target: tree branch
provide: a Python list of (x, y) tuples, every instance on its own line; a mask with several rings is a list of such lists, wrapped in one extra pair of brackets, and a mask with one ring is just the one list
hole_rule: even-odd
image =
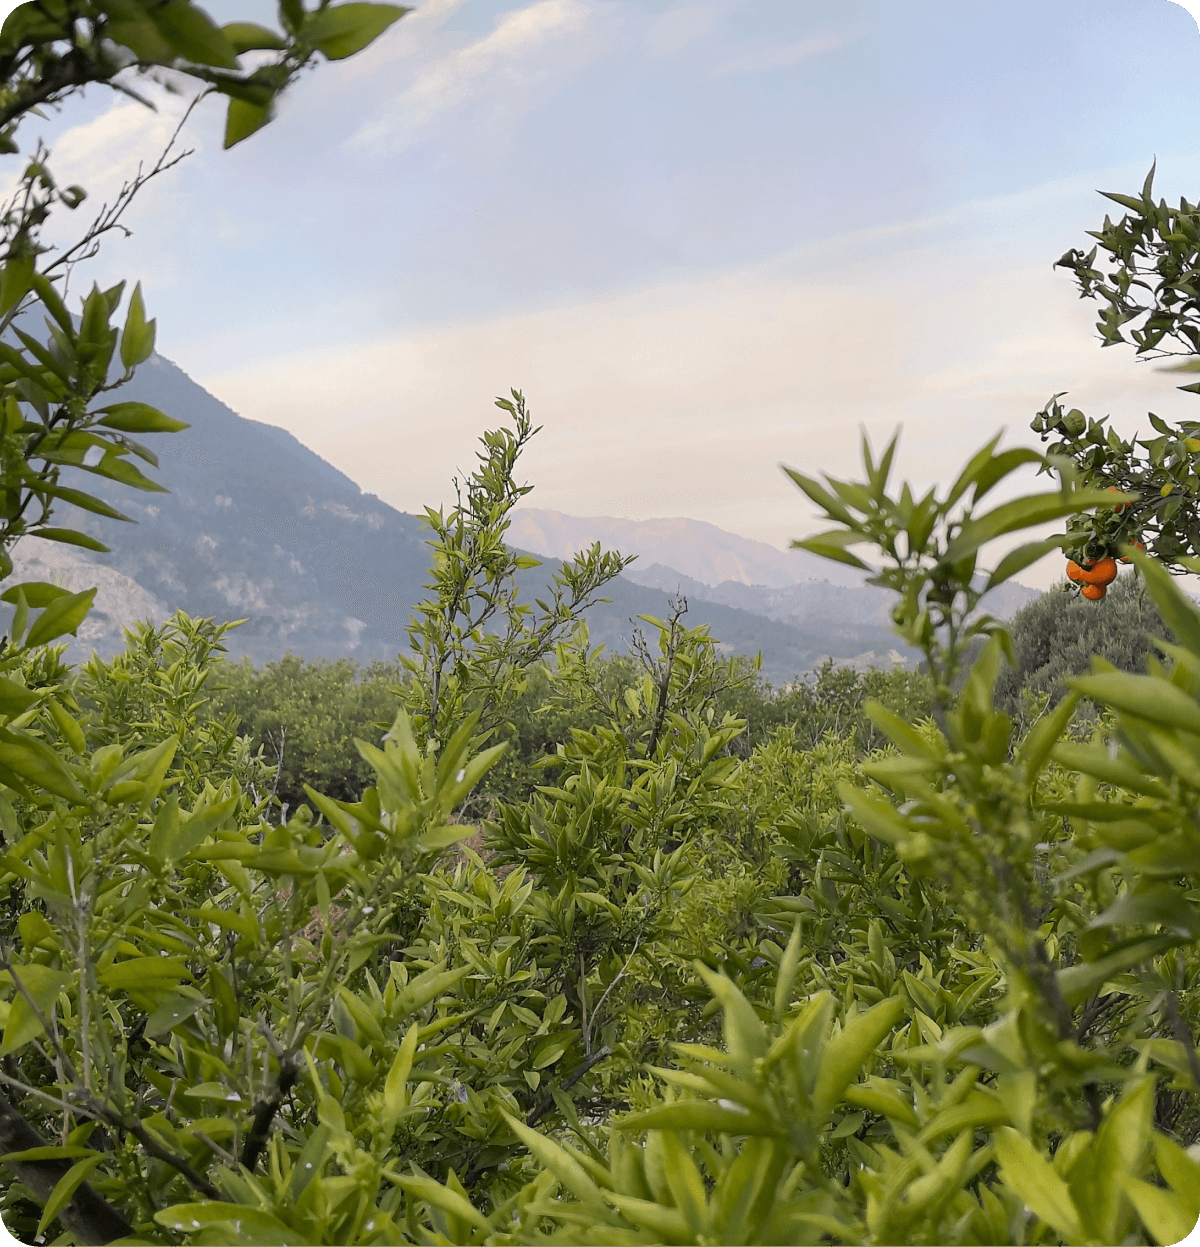
[[(89, 1246), (105, 1244), (134, 1234), (135, 1230), (120, 1211), (99, 1195), (91, 1185), (84, 1181), (76, 1190), (70, 1200), (59, 1212), (58, 1219), (75, 1241)], [(72, 1159), (42, 1159), (44, 1160), (5, 1161), (4, 1165), (44, 1204), (49, 1198), (58, 1182), (74, 1163)], [(33, 1149), (51, 1146), (10, 1103), (6, 1095), (0, 1093), (0, 1154), (28, 1152)]]
[[(612, 1054), (613, 1050), (606, 1045), (602, 1047), (594, 1054), (579, 1065), (559, 1085), (559, 1090), (566, 1091), (573, 1086), (595, 1066)], [(549, 1093), (542, 1098), (526, 1117), (526, 1125), (532, 1127), (550, 1108), (554, 1103), (553, 1094)]]

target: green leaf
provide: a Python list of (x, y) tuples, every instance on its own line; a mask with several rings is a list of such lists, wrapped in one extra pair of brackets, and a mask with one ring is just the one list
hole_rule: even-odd
[(539, 1043), (531, 1058), (531, 1067), (535, 1070), (541, 1070), (554, 1063), (560, 1058), (570, 1045), (573, 1036), (548, 1036)]
[(1003, 436), (1002, 432), (996, 434), (989, 442), (972, 456), (950, 489), (944, 506), (948, 509), (975, 483), (979, 473), (991, 460), (996, 447)]
[(0, 713), (12, 718), (22, 713), (39, 700), (40, 694), (32, 691), (6, 676), (0, 676)]
[(1077, 693), (1070, 693), (1060, 701), (1055, 709), (1038, 720), (1021, 743), (1016, 754), (1017, 762), (1024, 767), (1027, 775), (1032, 778), (1042, 769), (1073, 716), (1079, 700)]
[(1156, 606), (1163, 621), (1184, 647), (1193, 654), (1200, 658), (1200, 611), (1178, 588), (1174, 579), (1156, 559), (1135, 547), (1131, 547), (1128, 554), (1143, 577), (1147, 589)]
[(504, 1111), (500, 1110), (510, 1128), (539, 1163), (553, 1174), (557, 1180), (589, 1209), (604, 1224), (613, 1224), (614, 1219), (601, 1198), (600, 1190), (579, 1161), (567, 1150)]
[(822, 1124), (841, 1100), (845, 1091), (871, 1059), (876, 1048), (906, 1014), (907, 1002), (902, 996), (885, 999), (847, 1022), (840, 1033), (829, 1040), (821, 1056), (813, 1097), (814, 1124)]
[(149, 358), (154, 349), (156, 326), (155, 321), (146, 321), (144, 303), (140, 283), (138, 283), (131, 296), (120, 341), (120, 357), (126, 369), (131, 370)]
[(200, 1227), (217, 1227), (227, 1230), (229, 1242), (241, 1244), (289, 1244), (295, 1247), (308, 1247), (310, 1240), (269, 1213), (255, 1206), (211, 1200), (188, 1204), (173, 1205), (154, 1214), (154, 1220), (167, 1228), (181, 1233), (192, 1234)]
[(760, 1113), (724, 1106), (712, 1101), (696, 1099), (675, 1101), (658, 1105), (650, 1109), (631, 1114), (615, 1124), (623, 1131), (646, 1130), (693, 1130), (701, 1132), (723, 1133), (733, 1136), (776, 1136), (785, 1132), (771, 1120)]
[(284, 50), (287, 46), (286, 39), (267, 28), (251, 22), (230, 22), (221, 27), (222, 32), (237, 54), (258, 50)]
[(723, 1017), (723, 1031), (727, 1049), (736, 1062), (750, 1062), (765, 1055), (768, 1045), (766, 1030), (753, 1007), (736, 985), (725, 975), (716, 973), (700, 962), (695, 962), (695, 968), (721, 1006)]
[(48, 1226), (72, 1197), (77, 1189), (104, 1159), (103, 1154), (97, 1154), (78, 1161), (59, 1179), (45, 1205), (36, 1232), (37, 1236), (41, 1236)]
[(1087, 929), (1098, 929), (1117, 926), (1158, 924), (1194, 939), (1200, 938), (1200, 913), (1178, 888), (1160, 884), (1141, 886), (1123, 893), (1106, 909), (1089, 922)]
[(47, 582), (22, 582), (21, 584), (13, 586), (0, 595), (0, 601), (16, 604), (18, 591), (22, 592), (29, 607), (33, 609), (42, 609), (57, 599), (70, 595), (70, 591), (57, 585)]
[(1197, 1215), (1182, 1196), (1146, 1182), (1125, 1173), (1121, 1178), (1122, 1188), (1150, 1235), (1160, 1247), (1172, 1247), (1188, 1237), (1197, 1228)]
[(486, 1233), (493, 1228), (487, 1218), (473, 1206), (467, 1198), (430, 1177), (418, 1174), (408, 1175), (385, 1171), (388, 1180), (427, 1203), (438, 1208)]
[(130, 433), (171, 433), (181, 431), (191, 427), (188, 423), (171, 418), (156, 408), (141, 402), (127, 401), (109, 405), (99, 410), (105, 414), (96, 422), (102, 426)]
[(176, 992), (170, 992), (162, 997), (147, 1017), (144, 1033), (151, 1038), (166, 1033), (186, 1021), (206, 1005), (206, 1001), (201, 997), (186, 996)]
[(1010, 532), (1031, 528), (1101, 505), (1110, 507), (1123, 501), (1131, 501), (1130, 496), (1099, 489), (1080, 489), (1068, 492), (1056, 491), (1021, 497), (1001, 505), (980, 517), (967, 520), (957, 535), (949, 542), (945, 554), (945, 562), (956, 563), (977, 552), (983, 545)]
[(8, 312), (27, 294), (33, 283), (35, 259), (32, 251), (11, 257), (0, 270), (0, 313)]
[(155, 956), (142, 956), (129, 958), (111, 965), (98, 973), (98, 982), (109, 991), (136, 989), (148, 990), (159, 987), (170, 987), (191, 976), (183, 957)]
[(1177, 686), (1164, 679), (1123, 672), (1106, 672), (1072, 679), (1066, 683), (1102, 706), (1108, 706), (1125, 714), (1171, 728), (1200, 733), (1200, 703)]
[[(25, 965), (13, 964), (12, 972), (40, 1010), (44, 1013), (73, 979), (72, 974), (37, 964)], [(43, 1027), (24, 993), (17, 990), (13, 996), (0, 1049), (0, 1056), (6, 1056), (17, 1051), (42, 1033)]]
[(411, 9), (389, 4), (353, 2), (337, 5), (331, 5), (310, 15), (302, 28), (304, 38), (331, 60), (349, 57), (367, 46)]
[(0, 764), (27, 782), (40, 787), (77, 805), (88, 804), (88, 798), (63, 759), (42, 741), (8, 731), (0, 739)]
[(974, 475), (974, 501), (977, 502), (997, 484), (1019, 467), (1032, 463), (1045, 463), (1044, 457), (1035, 450), (1025, 447), (1019, 447), (1008, 450), (989, 458)]
[[(104, 501), (82, 491), (58, 485), (38, 484), (35, 488), (36, 492), (50, 498), (59, 499), (94, 514), (121, 521), (132, 522), (130, 518)], [(35, 530), (34, 535), (41, 535)]]
[(110, 549), (100, 541), (86, 534), (73, 530), (53, 527), (35, 529), (30, 535), (38, 538), (76, 546), (101, 553), (109, 553)]
[(1111, 977), (1164, 951), (1178, 942), (1176, 938), (1168, 936), (1156, 936), (1151, 938), (1135, 942), (1095, 961), (1081, 963), (1055, 972), (1055, 977), (1064, 1000), (1069, 1004), (1075, 1004), (1085, 999)]
[(806, 539), (796, 539), (791, 542), (791, 548), (803, 549), (831, 561), (835, 561), (862, 570), (872, 570), (870, 565), (844, 548), (845, 542), (856, 542), (868, 540), (865, 536), (849, 531), (832, 530)]
[(61, 636), (69, 634), (74, 635), (92, 607), (97, 589), (93, 588), (79, 593), (66, 595), (55, 599), (45, 608), (31, 628), (25, 642), (25, 648), (29, 649), (44, 645)]
[(988, 578), (984, 589), (985, 593), (1005, 582), (1052, 551), (1061, 548), (1067, 539), (1064, 534), (1044, 540), (1020, 545), (1004, 556)]
[(788, 1008), (803, 948), (802, 939), (802, 924), (798, 919), (794, 924), (792, 934), (781, 958), (776, 980), (774, 999), (774, 1015), (776, 1022), (781, 1021)]
[(1156, 1162), (1162, 1176), (1176, 1193), (1185, 1198), (1190, 1215), (1194, 1218), (1200, 1217), (1200, 1163), (1174, 1141), (1155, 1131), (1152, 1140)]
[(79, 464), (81, 470), (113, 480), (144, 492), (168, 492), (164, 486), (144, 475), (136, 466), (120, 455), (110, 451), (95, 465)]
[(227, 110), (223, 147), (227, 150), (264, 127), (273, 119), (273, 105), (237, 98), (230, 98)]
[(232, 44), (202, 9), (186, 0), (167, 0), (166, 4), (157, 4), (150, 7), (149, 12), (151, 19), (169, 44), (179, 55), (194, 64), (214, 66), (235, 71), (240, 67)]
[(817, 481), (793, 469), (784, 466), (783, 470), (806, 495), (826, 512), (829, 517), (850, 526), (855, 525), (851, 513), (834, 495)]
[(1067, 1186), (1051, 1164), (1027, 1140), (1011, 1127), (1000, 1127), (994, 1136), (996, 1157), (1005, 1181), (1031, 1211), (1068, 1242), (1077, 1243), (1085, 1240), (1082, 1223)]
[(416, 1051), (420, 1028), (419, 1024), (413, 1023), (407, 1031), (387, 1076), (384, 1089), (384, 1109), (389, 1118), (393, 1119), (407, 1106), (408, 1096), (406, 1084), (411, 1071), (413, 1059)]
[(108, 11), (110, 18), (104, 31), (113, 42), (130, 50), (143, 64), (171, 64), (175, 59), (175, 52), (158, 28), (137, 4), (125, 6), (110, 5)]

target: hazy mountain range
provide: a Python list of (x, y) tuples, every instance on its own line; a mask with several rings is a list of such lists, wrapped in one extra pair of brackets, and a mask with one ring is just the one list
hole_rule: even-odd
[[(155, 355), (122, 392), (192, 424), (186, 432), (152, 439), (161, 464), (155, 476), (170, 492), (140, 495), (92, 475), (76, 483), (107, 499), (139, 522), (126, 525), (66, 509), (59, 521), (91, 532), (113, 548), (111, 554), (97, 555), (29, 538), (14, 553), (21, 579), (52, 580), (74, 589), (99, 585), (96, 607), (72, 651), (112, 653), (122, 645), (122, 629), (145, 617), (159, 621), (179, 607), (194, 615), (247, 620), (229, 638), (230, 650), (261, 663), (291, 652), (309, 658), (349, 655), (361, 661), (392, 658), (406, 646), (405, 625), (421, 593), (430, 555), (421, 521), (368, 494), (282, 429), (241, 418), (165, 359)], [(708, 623), (725, 650), (762, 653), (765, 674), (779, 683), (829, 657), (862, 665), (904, 660), (887, 622), (887, 595), (856, 583), (854, 573), (796, 551), (783, 552), (694, 520), (582, 519), (528, 507), (517, 513), (510, 535), (513, 546), (560, 558), (595, 540), (640, 557), (588, 614), (593, 641), (624, 648), (638, 614), (663, 615), (677, 590), (687, 595), (690, 623)], [(545, 569), (524, 573), (531, 594), (545, 581)], [(1034, 594), (1026, 589), (1004, 605), (1011, 609)]]

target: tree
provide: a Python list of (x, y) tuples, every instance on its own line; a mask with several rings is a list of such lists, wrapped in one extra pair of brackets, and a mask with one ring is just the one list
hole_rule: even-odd
[[(1065, 548), (1085, 563), (1108, 556), (1125, 560), (1131, 547), (1149, 549), (1160, 563), (1178, 573), (1197, 570), (1192, 561), (1200, 550), (1200, 421), (1183, 421), (1174, 426), (1151, 412), (1148, 417), (1154, 436), (1123, 439), (1103, 420), (1090, 419), (1079, 409), (1064, 410), (1056, 394), (1031, 423), (1053, 458), (1072, 463), (1088, 486), (1122, 491), (1123, 501), (1074, 520), (1066, 532)], [(1072, 248), (1056, 264), (1074, 274), (1081, 296), (1102, 304), (1097, 327), (1103, 346), (1132, 345), (1139, 360), (1183, 357), (1173, 371), (1193, 372), (1200, 366), (1200, 207), (1182, 198), (1177, 209), (1153, 198), (1154, 167), (1137, 196), (1105, 191), (1104, 196), (1124, 208), (1126, 213), (1115, 223), (1107, 215), (1100, 230), (1088, 231), (1097, 242), (1088, 253)], [(1178, 388), (1200, 394), (1200, 382)], [(1097, 267), (1098, 254), (1103, 253), (1108, 270)]]

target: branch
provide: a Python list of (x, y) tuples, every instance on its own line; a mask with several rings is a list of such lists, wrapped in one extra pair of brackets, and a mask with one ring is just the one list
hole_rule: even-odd
[[(602, 1047), (594, 1054), (579, 1065), (560, 1083), (560, 1090), (567, 1091), (572, 1087), (596, 1065), (614, 1053), (608, 1045)], [(527, 1116), (525, 1125), (533, 1127), (554, 1103), (552, 1092), (544, 1096)]]
[(1200, 1058), (1197, 1054), (1194, 1040), (1180, 1013), (1177, 994), (1173, 989), (1166, 993), (1166, 1007), (1173, 1031), (1177, 1040), (1183, 1047), (1191, 1076), (1197, 1087), (1200, 1091)]
[[(100, 1245), (133, 1235), (136, 1231), (120, 1211), (99, 1195), (91, 1185), (86, 1182), (80, 1184), (69, 1201), (58, 1213), (58, 1219), (75, 1241), (87, 1245)], [(3, 1162), (20, 1183), (26, 1186), (43, 1205), (48, 1201), (59, 1180), (68, 1172), (74, 1162), (68, 1158)], [(10, 1103), (6, 1095), (0, 1094), (0, 1153), (11, 1154), (51, 1146)]]
[(242, 1150), (241, 1165), (249, 1171), (253, 1171), (266, 1145), (273, 1120), (284, 1100), (299, 1078), (302, 1068), (300, 1052), (294, 1051), (282, 1055), (279, 1060), (279, 1072), (272, 1093), (256, 1103), (251, 1127)]

